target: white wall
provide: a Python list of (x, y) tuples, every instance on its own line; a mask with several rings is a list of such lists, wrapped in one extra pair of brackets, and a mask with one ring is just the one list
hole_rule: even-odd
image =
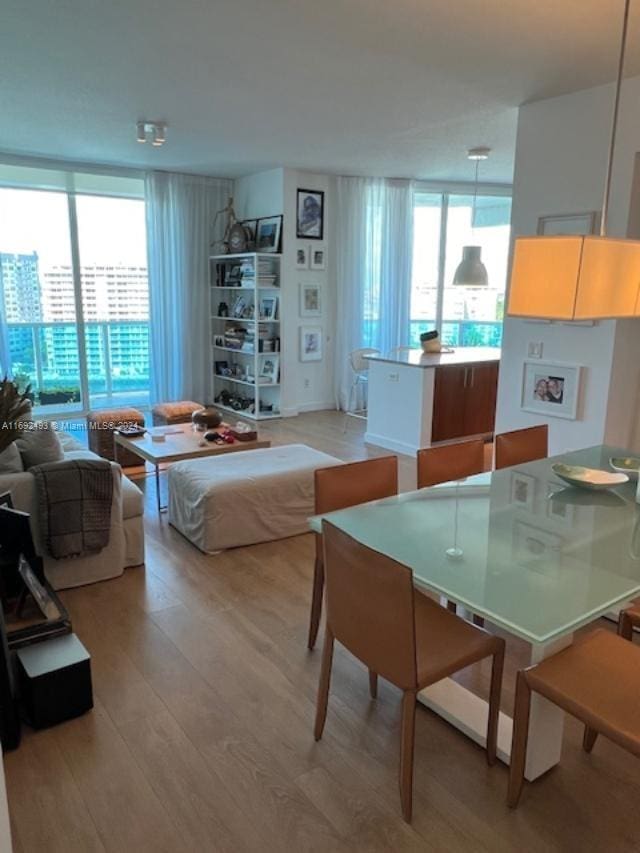
[[(333, 233), (335, 181), (334, 177), (287, 169), (277, 169), (239, 178), (234, 185), (235, 211), (242, 220), (283, 214), (283, 222), (280, 314), (282, 322), (281, 363), (281, 411), (284, 416), (293, 416), (300, 412), (334, 408), (333, 381), (333, 337), (335, 326), (335, 266)], [(324, 237), (322, 241), (296, 238), (296, 192), (300, 188), (325, 191)], [(322, 326), (324, 336), (324, 354), (321, 362), (301, 362), (299, 358), (299, 330), (302, 325)], [(322, 315), (316, 318), (300, 318), (300, 286), (302, 282), (320, 284), (322, 292)], [(296, 249), (301, 245), (325, 249), (325, 270), (296, 270)]]
[[(640, 381), (640, 321), (602, 321), (593, 326), (535, 322), (506, 318), (498, 397), (496, 431), (500, 432), (536, 424), (546, 419), (520, 410), (523, 365), (530, 341), (543, 344), (543, 360), (584, 365), (583, 385), (577, 421), (548, 418), (551, 453), (631, 437), (637, 417), (637, 391)], [(516, 148), (512, 217), (513, 236), (535, 234), (539, 216), (597, 210), (601, 208), (614, 87), (605, 86), (527, 105), (521, 108)], [(640, 146), (640, 112), (635, 108), (640, 98), (640, 77), (625, 81), (613, 179), (608, 234), (626, 235), (636, 152)]]

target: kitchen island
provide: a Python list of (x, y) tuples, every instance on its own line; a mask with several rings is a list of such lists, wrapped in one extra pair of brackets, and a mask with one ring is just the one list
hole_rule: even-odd
[(433, 443), (471, 436), (489, 435), (493, 432), (500, 356), (500, 348), (467, 347), (448, 352), (426, 354), (419, 349), (369, 356), (369, 387), (367, 429), (364, 441), (404, 454), (413, 455), (421, 448), (428, 447)]

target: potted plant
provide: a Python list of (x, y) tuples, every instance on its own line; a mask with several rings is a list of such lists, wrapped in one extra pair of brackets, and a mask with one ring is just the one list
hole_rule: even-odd
[(6, 450), (21, 433), (20, 422), (26, 419), (31, 410), (31, 401), (29, 395), (31, 390), (29, 385), (24, 392), (20, 392), (18, 385), (6, 376), (0, 383), (0, 452)]

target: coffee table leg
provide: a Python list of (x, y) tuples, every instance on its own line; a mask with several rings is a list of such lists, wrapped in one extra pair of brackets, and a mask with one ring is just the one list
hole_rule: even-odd
[(157, 504), (158, 514), (161, 514), (163, 510), (161, 503), (160, 484), (160, 476), (159, 465), (155, 463), (155, 476), (156, 490)]

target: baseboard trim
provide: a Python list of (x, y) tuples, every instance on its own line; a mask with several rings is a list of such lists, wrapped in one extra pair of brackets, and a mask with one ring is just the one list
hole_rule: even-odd
[(391, 439), (387, 437), (368, 432), (366, 432), (364, 436), (365, 443), (374, 445), (388, 449), (407, 456), (415, 456), (419, 448), (402, 442)]

